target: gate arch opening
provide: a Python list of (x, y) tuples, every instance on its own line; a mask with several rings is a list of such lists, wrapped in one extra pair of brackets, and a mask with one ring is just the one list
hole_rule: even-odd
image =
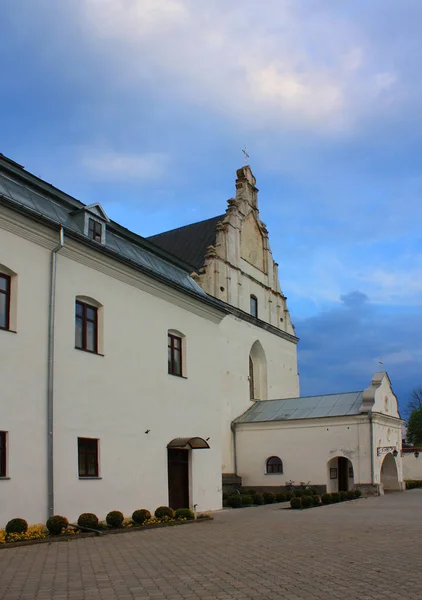
[(394, 457), (391, 453), (387, 453), (385, 457), (381, 466), (380, 477), (381, 483), (383, 487), (384, 491), (401, 491), (398, 475), (397, 464)]

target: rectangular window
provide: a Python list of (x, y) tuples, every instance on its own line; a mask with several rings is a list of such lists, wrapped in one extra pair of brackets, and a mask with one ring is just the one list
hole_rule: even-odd
[(101, 243), (102, 239), (102, 231), (103, 227), (101, 223), (91, 218), (89, 218), (88, 227), (88, 234), (90, 238), (91, 239), (97, 242)]
[(257, 298), (253, 295), (251, 295), (250, 298), (250, 314), (255, 317), (258, 317), (258, 302)]
[(98, 460), (98, 439), (84, 438), (78, 438), (78, 463), (79, 477), (99, 477)]
[(75, 318), (75, 347), (84, 350), (95, 353), (98, 353), (98, 312), (97, 308), (89, 305), (80, 301), (76, 301)]
[(182, 376), (182, 338), (179, 337), (172, 334), (168, 334), (168, 373), (174, 375)]
[(0, 477), (6, 477), (6, 432), (4, 431), (0, 431)]
[(4, 274), (0, 274), (0, 328), (9, 330), (10, 320), (10, 276)]

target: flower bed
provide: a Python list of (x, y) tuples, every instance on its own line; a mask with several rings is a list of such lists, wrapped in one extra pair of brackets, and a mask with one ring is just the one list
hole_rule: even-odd
[[(28, 525), (23, 519), (15, 519), (9, 522), (4, 529), (0, 529), (0, 548), (12, 547), (37, 543), (50, 543), (56, 541), (64, 541), (72, 539), (101, 535), (130, 532), (169, 526), (175, 526), (190, 523), (204, 522), (214, 518), (206, 513), (199, 513), (195, 521), (193, 512), (189, 509), (180, 509), (174, 512), (171, 508), (169, 513), (160, 517), (150, 515), (148, 511), (143, 511), (150, 516), (141, 523), (135, 521), (128, 516), (122, 520), (114, 515), (102, 521), (95, 521), (93, 513), (85, 513), (78, 518), (80, 525), (68, 524), (67, 519), (57, 516), (50, 518), (48, 522), (49, 528), (43, 524)], [(21, 521), (19, 532), (11, 531), (15, 521)], [(58, 521), (63, 524), (62, 530), (58, 530), (53, 527)], [(89, 527), (84, 524), (89, 522)]]

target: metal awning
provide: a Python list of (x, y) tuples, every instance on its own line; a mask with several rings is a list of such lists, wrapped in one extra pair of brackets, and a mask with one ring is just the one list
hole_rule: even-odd
[(209, 449), (210, 447), (206, 440), (200, 437), (187, 437), (185, 438), (175, 438), (168, 444), (167, 448), (177, 449), (175, 448), (182, 449)]

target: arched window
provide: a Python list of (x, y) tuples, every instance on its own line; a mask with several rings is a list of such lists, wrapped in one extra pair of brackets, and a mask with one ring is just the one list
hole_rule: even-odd
[(257, 340), (252, 347), (249, 356), (249, 381), (250, 399), (255, 400), (263, 400), (267, 399), (267, 363), (265, 353), (261, 343)]
[(282, 474), (283, 472), (283, 464), (280, 458), (275, 456), (271, 456), (273, 457), (268, 458), (266, 464), (266, 473), (269, 474), (277, 474), (275, 473)]
[(250, 314), (255, 317), (258, 317), (258, 300), (256, 296), (255, 295), (251, 295), (250, 298)]

